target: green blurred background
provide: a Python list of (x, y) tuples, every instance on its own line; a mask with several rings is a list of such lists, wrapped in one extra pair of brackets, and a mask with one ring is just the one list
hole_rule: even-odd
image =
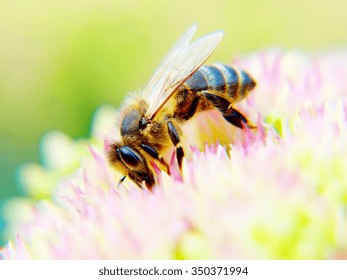
[[(314, 52), (327, 49), (345, 47), (347, 43), (347, 1), (341, 0), (324, 1), (320, 0), (288, 0), (282, 1), (270, 0), (216, 1), (193, 0), (157, 1), (83, 0), (0, 0), (0, 200), (22, 194), (16, 176), (17, 167), (26, 162), (40, 162), (38, 145), (42, 135), (49, 130), (59, 130), (75, 138), (87, 137), (93, 112), (99, 105), (107, 103), (118, 105), (128, 91), (143, 88), (151, 74), (173, 42), (193, 23), (199, 24), (198, 36), (220, 29), (225, 31), (224, 40), (215, 53), (213, 59), (228, 62), (237, 54), (251, 52), (270, 47), (299, 48)], [(5, 225), (0, 221), (0, 229)]]

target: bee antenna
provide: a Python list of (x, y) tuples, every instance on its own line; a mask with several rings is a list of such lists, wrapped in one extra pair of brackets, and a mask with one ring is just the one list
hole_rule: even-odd
[(121, 178), (117, 185), (117, 188), (121, 187), (120, 186), (126, 178), (128, 176), (125, 176)]
[(141, 130), (145, 129), (150, 122), (150, 120), (148, 118), (144, 117), (142, 117), (139, 122), (139, 126), (140, 130)]

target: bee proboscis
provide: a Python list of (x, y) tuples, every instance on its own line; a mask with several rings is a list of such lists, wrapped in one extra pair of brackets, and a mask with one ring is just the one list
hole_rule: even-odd
[(167, 55), (148, 83), (141, 95), (134, 97), (124, 105), (121, 114), (120, 133), (121, 139), (114, 142), (110, 147), (108, 154), (109, 162), (124, 175), (123, 180), (127, 176), (141, 187), (145, 184), (150, 190), (155, 184), (154, 171), (150, 162), (155, 161), (166, 167), (169, 173), (169, 167), (163, 157), (164, 152), (171, 147), (175, 147), (178, 164), (180, 168), (184, 154), (180, 139), (182, 135), (181, 125), (199, 112), (214, 109), (219, 111), (228, 122), (237, 127), (241, 128), (245, 126), (252, 127), (247, 118), (234, 108), (233, 104), (243, 99), (255, 87), (255, 81), (247, 72), (224, 64), (216, 64), (208, 66), (203, 65), (215, 49), (223, 37), (223, 32), (215, 32), (205, 36), (192, 43), (191, 40), (196, 30), (196, 26), (192, 26), (177, 42)]

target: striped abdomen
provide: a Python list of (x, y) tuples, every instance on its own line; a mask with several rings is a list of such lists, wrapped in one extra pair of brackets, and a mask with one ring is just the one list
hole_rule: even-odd
[(252, 77), (247, 73), (242, 70), (236, 69), (232, 67), (222, 64), (213, 64), (215, 65), (207, 66), (203, 65), (182, 85), (191, 91), (196, 92), (208, 91), (212, 93), (217, 94), (229, 100), (234, 103), (239, 101), (245, 97), (255, 86), (256, 84)]

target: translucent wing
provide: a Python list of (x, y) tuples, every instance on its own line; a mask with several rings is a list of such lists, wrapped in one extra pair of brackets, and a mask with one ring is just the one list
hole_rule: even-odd
[(153, 119), (157, 113), (162, 108), (172, 95), (208, 58), (215, 49), (222, 38), (223, 34), (222, 32), (216, 32), (205, 36), (190, 44), (190, 42), (195, 32), (197, 27), (194, 25), (181, 37), (170, 51), (152, 77), (149, 82), (144, 91), (144, 95), (149, 104), (149, 108), (146, 117), (150, 119)]

